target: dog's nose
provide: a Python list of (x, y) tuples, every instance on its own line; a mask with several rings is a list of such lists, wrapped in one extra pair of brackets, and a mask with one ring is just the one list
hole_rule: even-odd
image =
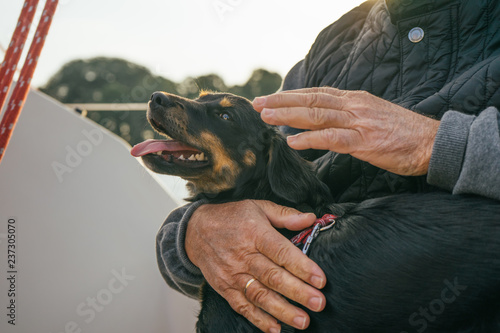
[(173, 103), (169, 100), (168, 96), (163, 93), (159, 92), (154, 92), (156, 93), (153, 93), (150, 99), (152, 103), (154, 103), (160, 106), (167, 107)]

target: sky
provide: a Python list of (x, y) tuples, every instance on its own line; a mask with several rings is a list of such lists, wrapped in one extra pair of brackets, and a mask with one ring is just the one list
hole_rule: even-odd
[[(41, 86), (63, 65), (71, 60), (99, 56), (120, 57), (144, 66), (154, 73), (178, 82), (189, 76), (197, 76), (212, 73), (220, 75), (228, 85), (244, 84), (254, 69), (261, 68), (276, 72), (284, 76), (291, 67), (305, 56), (319, 32), (349, 10), (363, 2), (358, 0), (347, 1), (333, 0), (290, 0), (284, 1), (264, 0), (68, 0), (60, 0), (58, 8), (33, 80), (33, 86)], [(23, 4), (25, 0), (4, 0), (0, 5), (0, 58), (4, 59), (2, 51), (9, 43)], [(42, 0), (38, 6), (39, 13), (46, 2)], [(38, 14), (32, 27), (33, 32), (38, 22)]]

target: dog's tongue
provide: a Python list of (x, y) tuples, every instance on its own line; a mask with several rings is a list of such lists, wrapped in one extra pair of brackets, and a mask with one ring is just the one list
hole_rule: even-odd
[(162, 151), (168, 151), (172, 152), (179, 151), (197, 151), (197, 149), (180, 142), (173, 140), (156, 140), (150, 139), (145, 141), (134, 146), (131, 151), (131, 155), (135, 157), (140, 157), (148, 154), (157, 152)]

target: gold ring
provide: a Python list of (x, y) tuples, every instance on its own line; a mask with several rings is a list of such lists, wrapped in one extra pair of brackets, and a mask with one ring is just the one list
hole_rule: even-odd
[(247, 289), (252, 283), (256, 281), (256, 280), (257, 279), (253, 278), (249, 280), (246, 285), (244, 289), (244, 293), (246, 296)]

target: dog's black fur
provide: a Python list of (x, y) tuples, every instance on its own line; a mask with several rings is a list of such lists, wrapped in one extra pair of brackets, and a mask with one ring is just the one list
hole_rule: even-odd
[[(324, 271), (327, 277), (327, 284), (323, 291), (328, 302), (324, 311), (315, 313), (305, 309), (311, 317), (311, 323), (306, 332), (409, 332), (500, 332), (500, 202), (474, 196), (459, 196), (442, 192), (399, 195), (368, 200), (360, 203), (333, 204), (326, 186), (316, 178), (313, 165), (300, 158), (287, 144), (275, 128), (264, 123), (246, 99), (228, 94), (203, 93), (194, 101), (164, 93), (154, 93), (150, 102), (148, 117), (154, 129), (205, 153), (209, 161), (188, 163), (169, 156), (170, 151), (160, 156), (150, 154), (143, 156), (145, 164), (156, 172), (178, 175), (188, 180), (194, 200), (204, 197), (214, 203), (250, 199), (265, 199), (321, 215), (328, 212), (341, 216), (332, 229), (320, 234), (311, 247), (309, 255)], [(244, 318), (238, 314), (207, 284), (203, 289), (202, 307), (196, 331), (214, 333), (259, 331)]]

